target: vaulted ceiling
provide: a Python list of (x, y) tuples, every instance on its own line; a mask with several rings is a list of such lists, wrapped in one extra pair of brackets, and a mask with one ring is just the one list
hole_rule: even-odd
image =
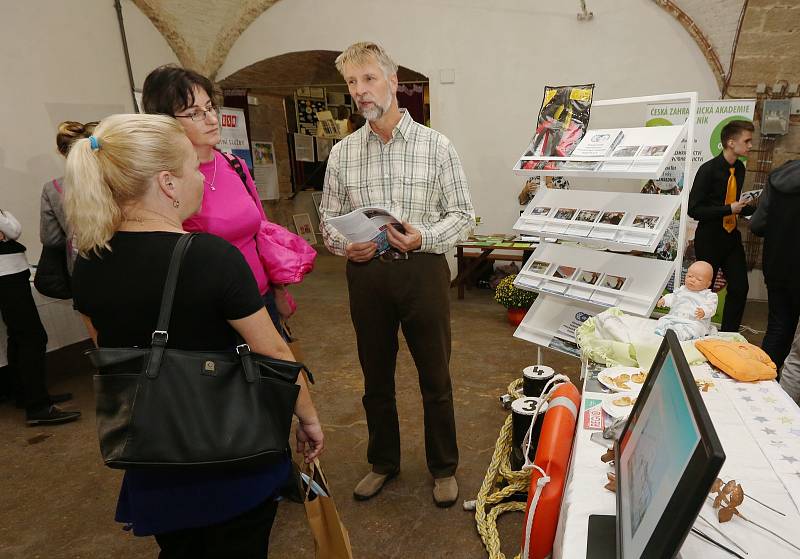
[[(767, 58), (782, 57), (779, 66), (787, 72), (798, 70), (800, 59), (797, 55), (799, 40), (800, 2), (791, 0), (651, 0), (673, 16), (686, 30), (704, 55), (722, 90), (727, 82), (751, 81), (750, 74)], [(200, 3), (190, 0), (132, 0), (164, 36), (182, 64), (214, 77), (242, 32), (258, 17), (279, 0), (210, 0)], [(242, 76), (247, 76), (249, 88), (257, 84), (270, 87), (273, 76), (297, 83), (336, 83), (340, 80), (333, 69), (330, 51), (311, 51), (294, 55), (309, 68), (289, 72), (286, 62), (291, 60), (291, 54), (258, 63), (240, 71)], [(231, 87), (245, 84), (238, 73), (226, 80)], [(598, 0), (587, 0), (589, 9)], [(731, 65), (734, 54), (737, 62)]]

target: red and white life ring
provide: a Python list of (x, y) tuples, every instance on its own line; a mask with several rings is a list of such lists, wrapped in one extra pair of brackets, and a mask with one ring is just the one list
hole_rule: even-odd
[(580, 403), (580, 393), (572, 383), (566, 382), (558, 386), (553, 392), (549, 400), (549, 406), (544, 418), (540, 437), (538, 443), (531, 478), (523, 530), (522, 550), (521, 559), (543, 559), (551, 554), (556, 531), (571, 452)]

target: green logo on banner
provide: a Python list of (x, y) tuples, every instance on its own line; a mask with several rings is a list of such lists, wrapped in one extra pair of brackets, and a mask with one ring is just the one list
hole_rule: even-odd
[(652, 118), (646, 122), (646, 127), (665, 126), (672, 126), (673, 124), (672, 122), (666, 119), (662, 118)]
[[(721, 133), (722, 128), (730, 122), (736, 120), (740, 120), (751, 121), (751, 119), (743, 115), (734, 115), (722, 120), (714, 129), (710, 137), (710, 145), (709, 146), (712, 156), (715, 157), (722, 152)], [(741, 157), (741, 161), (746, 161), (746, 158)]]

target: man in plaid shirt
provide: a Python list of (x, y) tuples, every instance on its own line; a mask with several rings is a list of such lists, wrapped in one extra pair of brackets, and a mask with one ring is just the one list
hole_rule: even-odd
[[(458, 455), (449, 364), (451, 345), (449, 306), (450, 271), (444, 254), (459, 241), (466, 238), (474, 224), (474, 213), (466, 180), (457, 153), (446, 137), (416, 122), (397, 105), (397, 65), (378, 44), (357, 42), (344, 51), (335, 62), (360, 110), (369, 123), (334, 146), (329, 156), (321, 208), (321, 230), (326, 247), (335, 254), (346, 256), (351, 312), (365, 384), (364, 404), (369, 432), (368, 460), (373, 468), (353, 490), (356, 500), (366, 500), (378, 494), (385, 483), (400, 472), (400, 437), (395, 395), (395, 370), (400, 325), (417, 367), (423, 400), (427, 465), (434, 479), (433, 497), (437, 506), (450, 507), (459, 495), (455, 477)], [(389, 226), (387, 233), (392, 250), (377, 257), (375, 242), (351, 243), (327, 223), (329, 219), (363, 207), (382, 207), (403, 221), (403, 233)]]

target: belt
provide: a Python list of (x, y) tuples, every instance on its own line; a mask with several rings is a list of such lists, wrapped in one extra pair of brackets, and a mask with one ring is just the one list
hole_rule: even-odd
[(400, 261), (409, 259), (409, 253), (400, 252), (395, 250), (389, 250), (379, 255), (376, 255), (376, 258), (383, 262), (389, 262)]

